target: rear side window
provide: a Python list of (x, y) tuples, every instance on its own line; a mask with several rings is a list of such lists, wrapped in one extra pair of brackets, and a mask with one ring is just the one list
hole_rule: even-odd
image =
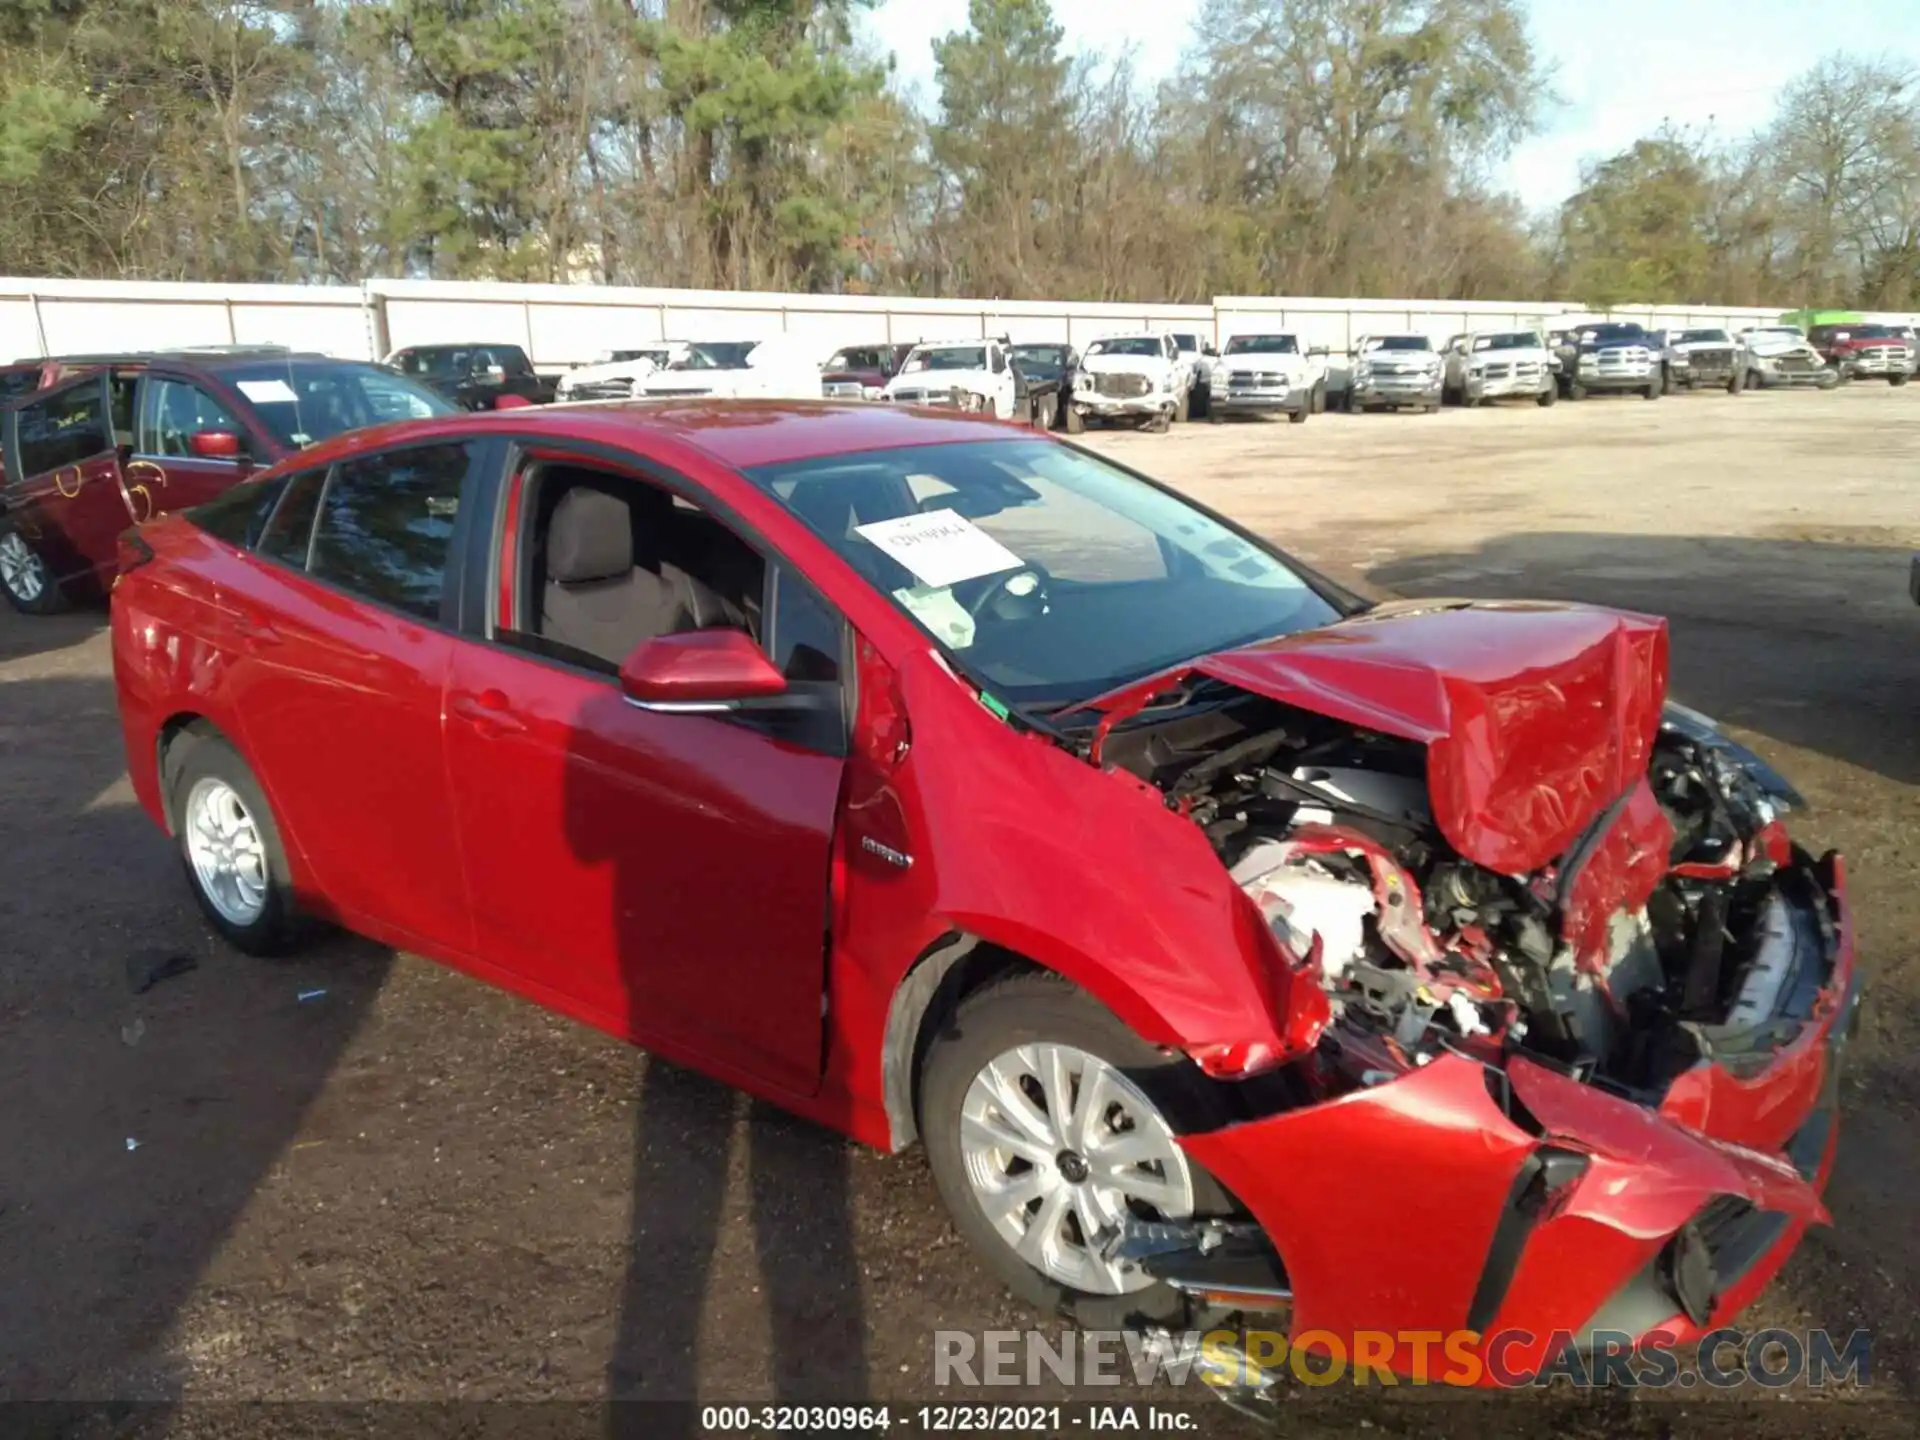
[(101, 387), (96, 381), (54, 393), (45, 399), (22, 406), (18, 413), (17, 445), (20, 473), (24, 476), (38, 475), (78, 463), (113, 449)]
[(192, 436), (207, 431), (228, 432), (245, 438), (246, 431), (229, 410), (199, 387), (183, 380), (150, 376), (140, 419), (136, 449), (140, 454), (173, 457), (190, 457)]
[(246, 481), (225, 490), (213, 499), (183, 512), (196, 526), (219, 539), (241, 548), (250, 548), (258, 537), (264, 524), (287, 483), (286, 476)]
[(372, 601), (428, 621), (440, 620), (447, 565), (463, 484), (479, 448), (477, 444), (450, 442), (401, 450), (338, 464), (322, 498), (308, 569), (311, 574)]
[(295, 476), (285, 482), (278, 505), (273, 508), (260, 529), (257, 547), (259, 553), (298, 568), (305, 568), (315, 520), (325, 485), (327, 471), (322, 469)]

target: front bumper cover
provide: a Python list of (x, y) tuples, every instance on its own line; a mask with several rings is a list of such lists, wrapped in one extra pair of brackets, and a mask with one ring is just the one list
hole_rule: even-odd
[(1439, 404), (1442, 384), (1440, 376), (1410, 375), (1376, 375), (1355, 377), (1351, 385), (1355, 404)]
[(1712, 1060), (1681, 1074), (1655, 1110), (1582, 1083), (1517, 1053), (1500, 1071), (1453, 1052), (1379, 1086), (1181, 1140), (1183, 1146), (1246, 1205), (1284, 1261), (1293, 1341), (1317, 1349), (1312, 1332), (1326, 1332), (1355, 1354), (1359, 1335), (1391, 1337), (1389, 1365), (1399, 1374), (1437, 1378), (1421, 1339), (1473, 1331), (1478, 1385), (1516, 1384), (1538, 1374), (1565, 1340), (1607, 1329), (1675, 1345), (1694, 1342), (1750, 1304), (1792, 1253), (1807, 1225), (1829, 1219), (1821, 1201), (1837, 1140), (1838, 1077), (1860, 997), (1842, 862), (1832, 854), (1817, 863), (1798, 857), (1820, 884), (1833, 960), (1809, 1015), (1757, 1073), (1738, 1075)]
[(1144, 396), (1122, 397), (1101, 394), (1092, 390), (1075, 390), (1071, 402), (1084, 413), (1104, 417), (1122, 415), (1151, 416), (1175, 410), (1177, 397), (1173, 394), (1156, 390)]
[(1296, 413), (1309, 405), (1311, 391), (1304, 389), (1249, 391), (1236, 391), (1230, 388), (1217, 388), (1210, 393), (1210, 410), (1223, 414), (1253, 414)]

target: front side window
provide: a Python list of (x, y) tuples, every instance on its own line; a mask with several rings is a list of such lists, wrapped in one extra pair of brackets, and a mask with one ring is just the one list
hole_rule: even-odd
[(813, 459), (753, 469), (747, 473), (838, 551), (863, 577), (1013, 703), (1070, 704), (1196, 656), (1331, 622), (1339, 612), (1278, 557), (1175, 496), (1087, 454), (1047, 442), (1019, 439), (939, 445)]
[(344, 432), (376, 424), (460, 413), (455, 405), (440, 394), (381, 367), (355, 362), (298, 361), (260, 364), (221, 372), (221, 376), (252, 408), (263, 427), (288, 449), (299, 449)]
[(113, 449), (113, 441), (101, 384), (96, 380), (62, 390), (19, 408), (16, 434), (20, 473), (25, 476), (38, 475), (71, 466)]
[(136, 450), (143, 455), (186, 457), (192, 456), (191, 442), (193, 435), (207, 431), (219, 431), (245, 436), (244, 428), (229, 410), (199, 387), (183, 380), (149, 377), (136, 440)]
[(40, 388), (41, 370), (38, 366), (22, 369), (0, 370), (0, 404), (9, 403)]
[(374, 455), (337, 465), (322, 497), (308, 565), (309, 573), (365, 598), (430, 622), (440, 619), (446, 567), (463, 485), (479, 447), (471, 443), (448, 442)]

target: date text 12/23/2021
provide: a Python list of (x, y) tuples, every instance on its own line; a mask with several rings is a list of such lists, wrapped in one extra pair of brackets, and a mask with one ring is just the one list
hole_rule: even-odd
[(794, 1405), (722, 1405), (701, 1407), (700, 1430), (713, 1433), (786, 1434), (822, 1433), (875, 1434), (896, 1430), (906, 1433), (943, 1434), (1009, 1433), (1052, 1436), (1077, 1432), (1125, 1432), (1191, 1433), (1200, 1430), (1202, 1411), (1170, 1406), (1125, 1403), (1081, 1405), (1005, 1405), (960, 1403), (902, 1407), (883, 1405), (818, 1406)]

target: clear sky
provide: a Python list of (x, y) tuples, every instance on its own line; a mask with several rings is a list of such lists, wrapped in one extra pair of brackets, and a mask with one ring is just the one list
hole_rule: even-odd
[[(1666, 119), (1727, 137), (1739, 137), (1766, 123), (1779, 87), (1824, 54), (1837, 50), (1900, 58), (1920, 67), (1920, 5), (1913, 0), (1530, 0), (1533, 36), (1544, 57), (1558, 69), (1553, 87), (1563, 103), (1546, 111), (1543, 132), (1516, 151), (1496, 178), (1532, 208), (1551, 207), (1577, 187), (1580, 162), (1613, 154)], [(1173, 71), (1199, 0), (1053, 0), (1071, 50), (1109, 51), (1131, 47), (1142, 77), (1158, 80)], [(920, 87), (922, 100), (930, 109), (936, 96), (931, 46), (934, 38), (965, 25), (968, 0), (884, 0), (866, 23), (881, 47), (895, 52), (903, 81)]]

